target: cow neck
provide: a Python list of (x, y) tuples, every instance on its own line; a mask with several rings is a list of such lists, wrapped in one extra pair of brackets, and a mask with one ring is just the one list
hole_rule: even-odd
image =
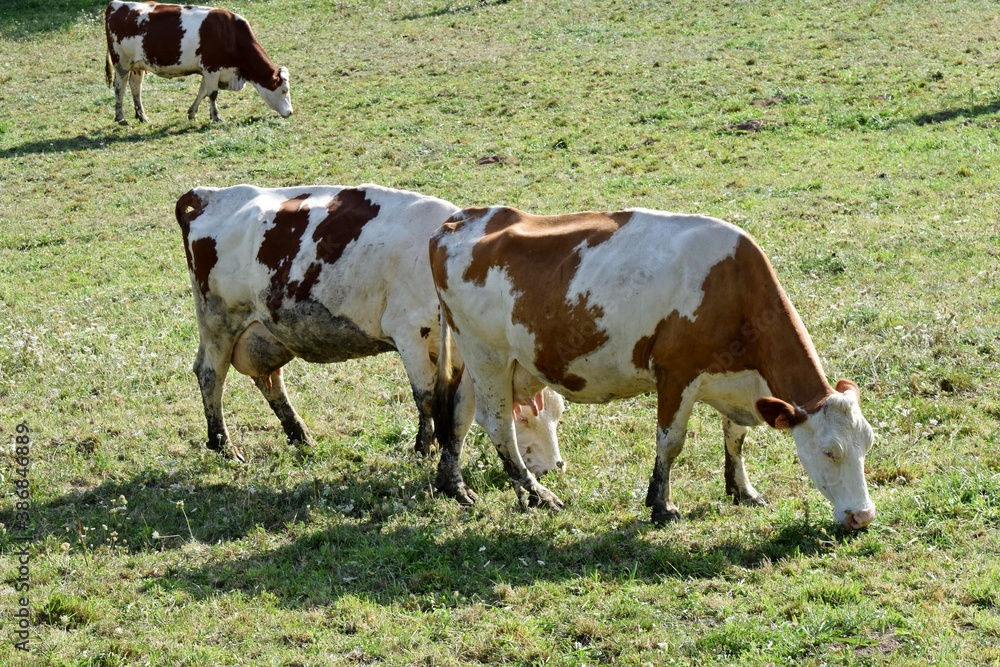
[(279, 68), (276, 67), (258, 43), (254, 41), (248, 49), (246, 63), (240, 67), (240, 74), (246, 79), (272, 91), (277, 89), (280, 84)]
[(748, 284), (758, 286), (747, 293), (748, 309), (744, 321), (753, 323), (751, 340), (747, 344), (753, 364), (760, 373), (774, 396), (811, 413), (819, 409), (833, 391), (826, 379), (811, 339), (796, 311), (779, 284), (776, 274), (762, 251), (753, 244), (758, 261), (753, 262), (754, 280)]

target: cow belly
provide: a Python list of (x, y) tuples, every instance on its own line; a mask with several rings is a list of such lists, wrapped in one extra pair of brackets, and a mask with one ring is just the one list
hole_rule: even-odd
[(316, 301), (305, 300), (290, 306), (283, 306), (273, 312), (266, 326), (271, 335), (298, 357), (313, 363), (331, 363), (380, 354), (397, 349), (391, 342), (373, 336), (346, 316), (332, 314), (326, 307)]

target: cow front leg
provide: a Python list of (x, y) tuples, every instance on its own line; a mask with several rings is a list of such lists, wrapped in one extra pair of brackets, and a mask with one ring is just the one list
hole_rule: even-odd
[(723, 431), (725, 447), (725, 477), (726, 493), (732, 496), (735, 504), (756, 507), (766, 506), (766, 501), (753, 487), (746, 472), (742, 450), (748, 427), (738, 424), (723, 416)]
[(297, 447), (304, 454), (311, 454), (314, 450), (316, 444), (303, 421), (291, 404), (284, 384), (281, 369), (279, 368), (268, 376), (253, 378), (254, 382), (280, 422), (289, 442)]
[(141, 92), (142, 84), (145, 72), (140, 69), (131, 73), (129, 80), (129, 85), (131, 90), (135, 112), (136, 119), (140, 122), (150, 122), (144, 111), (141, 96)]
[(517, 446), (513, 417), (513, 403), (511, 377), (509, 373), (502, 376), (502, 384), (489, 385), (487, 381), (480, 381), (481, 376), (477, 376), (475, 390), (477, 419), (491, 439), (503, 463), (504, 468), (514, 485), (518, 500), (522, 507), (533, 507), (544, 506), (553, 511), (561, 510), (565, 505), (554, 493), (538, 482), (534, 475), (527, 469)]
[(210, 105), (210, 119), (214, 122), (220, 122), (221, 118), (219, 114), (216, 100), (217, 100), (219, 90), (213, 90), (208, 96), (209, 101)]
[(241, 452), (231, 444), (222, 409), (222, 403), (225, 382), (230, 364), (230, 354), (220, 350), (214, 346), (206, 346), (202, 344), (199, 348), (193, 369), (199, 383), (203, 401), (208, 433), (207, 447), (220, 453), (227, 458), (232, 458), (241, 462), (245, 460)]
[(124, 113), (123, 105), (126, 87), (131, 73), (127, 70), (123, 71), (115, 65), (114, 72), (115, 110), (115, 122), (121, 125), (128, 125)]
[(658, 381), (658, 409), (657, 454), (645, 504), (652, 509), (651, 518), (654, 524), (660, 525), (681, 519), (680, 513), (672, 498), (670, 474), (673, 463), (680, 454), (685, 441), (687, 425), (694, 403), (697, 386), (693, 383), (682, 389), (674, 383)]
[[(203, 76), (200, 87), (195, 99), (188, 112), (188, 118), (192, 121), (196, 119), (196, 115), (201, 102), (209, 93), (210, 89), (209, 76), (203, 74)], [(211, 120), (217, 120), (214, 116)]]

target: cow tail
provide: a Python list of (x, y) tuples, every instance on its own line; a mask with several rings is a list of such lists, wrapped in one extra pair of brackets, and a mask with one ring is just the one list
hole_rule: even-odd
[(454, 437), (457, 392), (465, 369), (459, 352), (452, 342), (451, 332), (442, 307), (439, 314), (441, 334), (438, 361), (438, 373), (436, 381), (433, 412), (435, 437), (441, 448), (447, 448), (450, 439)]
[(107, 85), (110, 89), (113, 85), (114, 81), (114, 72), (110, 49), (109, 49), (107, 53), (105, 66), (105, 70)]

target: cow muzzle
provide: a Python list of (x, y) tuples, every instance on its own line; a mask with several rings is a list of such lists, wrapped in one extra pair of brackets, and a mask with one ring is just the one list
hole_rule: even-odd
[(859, 512), (849, 512), (846, 517), (845, 526), (853, 530), (856, 530), (868, 527), (874, 521), (876, 514), (875, 507), (870, 508)]

